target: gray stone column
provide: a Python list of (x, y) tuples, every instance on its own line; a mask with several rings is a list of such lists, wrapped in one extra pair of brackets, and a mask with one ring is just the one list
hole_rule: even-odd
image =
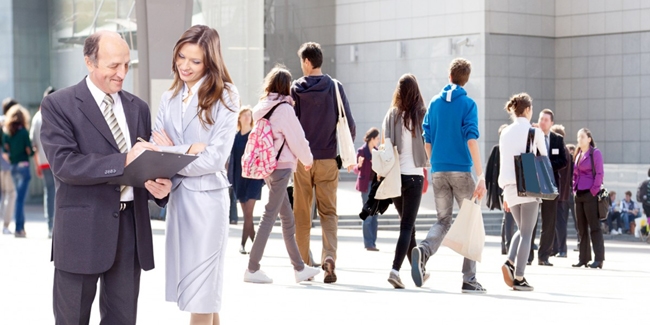
[(191, 26), (193, 0), (136, 0), (138, 59), (136, 94), (141, 98), (149, 103), (152, 111), (152, 118), (155, 118), (161, 94), (170, 86), (173, 79), (171, 72), (173, 47), (183, 32)]

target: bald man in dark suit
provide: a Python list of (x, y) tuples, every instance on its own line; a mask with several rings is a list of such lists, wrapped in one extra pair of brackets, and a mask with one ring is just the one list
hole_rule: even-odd
[(88, 324), (99, 278), (100, 280), (100, 308), (102, 324), (135, 324), (141, 269), (149, 270), (154, 268), (152, 237), (147, 201), (151, 198), (163, 207), (171, 188), (171, 181), (164, 179), (147, 181), (143, 188), (108, 184), (112, 179), (123, 174), (124, 168), (145, 150), (159, 150), (155, 145), (135, 141), (140, 137), (148, 139), (151, 133), (151, 120), (148, 104), (121, 88), (130, 60), (128, 44), (115, 32), (100, 32), (90, 36), (84, 43), (85, 62), (89, 72), (87, 77), (78, 84), (58, 91), (44, 98), (41, 109), (43, 117), (41, 138), (43, 148), (50, 163), (56, 184), (55, 213), (57, 217), (53, 230), (52, 258), (55, 266), (53, 300), (55, 324)]

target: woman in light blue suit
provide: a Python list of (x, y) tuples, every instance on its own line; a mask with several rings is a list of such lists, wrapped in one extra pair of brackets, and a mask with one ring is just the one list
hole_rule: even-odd
[(175, 45), (173, 63), (174, 82), (170, 90), (163, 93), (152, 139), (164, 151), (199, 155), (197, 159), (172, 178), (172, 190), (167, 208), (166, 251), (166, 300), (177, 303), (180, 309), (192, 313), (190, 324), (218, 324), (223, 282), (223, 272), (228, 230), (229, 204), (228, 181), (225, 166), (233, 144), (240, 102), (237, 90), (233, 84), (222, 59), (219, 36), (215, 29), (197, 24), (186, 31)]

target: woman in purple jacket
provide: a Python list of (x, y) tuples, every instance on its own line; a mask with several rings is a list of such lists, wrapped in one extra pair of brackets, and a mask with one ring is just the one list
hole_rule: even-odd
[[(587, 128), (582, 128), (577, 132), (578, 149), (575, 156), (575, 162), (573, 176), (573, 188), (575, 192), (575, 210), (578, 227), (579, 239), (579, 263), (572, 266), (579, 267), (602, 268), (604, 259), (604, 242), (598, 212), (598, 201), (597, 196), (603, 182), (604, 171), (602, 154), (600, 150), (596, 148), (591, 132)], [(591, 246), (589, 241), (590, 237), (595, 255), (594, 263), (588, 264), (591, 259)]]
[[(376, 177), (376, 173), (372, 169), (371, 156), (371, 148), (375, 150), (380, 141), (378, 128), (373, 127), (366, 132), (364, 140), (365, 144), (358, 149), (357, 154), (357, 159), (358, 163), (354, 170), (357, 175), (356, 190), (361, 192), (363, 206), (367, 202), (372, 184), (372, 180)], [(363, 235), (365, 248), (369, 251), (378, 251), (376, 244), (378, 225), (378, 215), (373, 215), (366, 218), (363, 222)]]

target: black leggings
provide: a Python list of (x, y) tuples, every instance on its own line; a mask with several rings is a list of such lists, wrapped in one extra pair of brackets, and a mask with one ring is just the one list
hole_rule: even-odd
[(416, 246), (415, 233), (415, 224), (422, 196), (422, 192), (424, 179), (423, 176), (409, 175), (401, 175), (401, 196), (392, 199), (400, 217), (400, 232), (396, 247), (392, 269), (399, 271), (404, 260), (407, 255), (410, 261), (410, 256), (409, 252)]

